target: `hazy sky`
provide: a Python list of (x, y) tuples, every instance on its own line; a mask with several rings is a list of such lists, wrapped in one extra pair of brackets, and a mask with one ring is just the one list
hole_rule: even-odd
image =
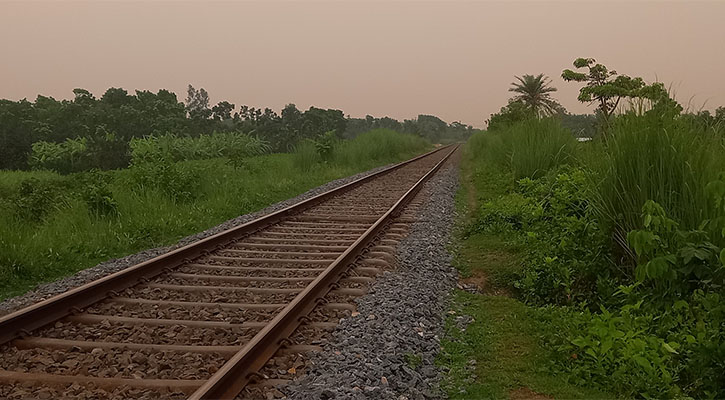
[(524, 2), (221, 2), (7, 2), (0, 0), (0, 98), (34, 99), (37, 94), (69, 99), (73, 88), (84, 87), (99, 96), (110, 86), (132, 89), (171, 89), (183, 101), (187, 84), (207, 89), (213, 103), (221, 100), (278, 110), (290, 101), (304, 110), (311, 105), (341, 109), (352, 116), (374, 115), (408, 119), (420, 113), (434, 114), (450, 122), (456, 120), (477, 126), (506, 103), (513, 75), (544, 73), (552, 77), (559, 101), (572, 112), (584, 112), (593, 108), (576, 102), (577, 84), (563, 82), (559, 75), (577, 57), (592, 57), (622, 73), (670, 84), (682, 103), (696, 109), (725, 105), (725, 2), (556, 2), (546, 1)]

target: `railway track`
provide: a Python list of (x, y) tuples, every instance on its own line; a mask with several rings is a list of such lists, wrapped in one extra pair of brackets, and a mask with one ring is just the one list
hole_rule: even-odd
[(174, 397), (198, 399), (233, 398), (269, 376), (264, 371), (271, 359), (316, 348), (303, 341), (335, 326), (337, 320), (354, 312), (350, 299), (365, 293), (365, 287), (394, 262), (394, 247), (406, 232), (403, 210), (430, 177), (456, 149), (448, 146), (397, 165), (269, 215), (134, 266), (0, 318), (0, 398), (53, 398), (58, 396), (140, 398)]

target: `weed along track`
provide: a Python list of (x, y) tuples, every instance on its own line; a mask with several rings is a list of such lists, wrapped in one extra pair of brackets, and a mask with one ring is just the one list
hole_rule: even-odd
[(407, 212), (403, 211), (426, 181), (446, 160), (456, 148), (446, 147), (394, 166), (308, 200), (108, 276), (0, 318), (0, 398), (48, 398), (60, 396), (132, 398), (136, 397), (233, 398), (251, 388), (263, 386), (265, 378), (274, 378), (266, 384), (279, 383), (282, 378), (268, 373), (270, 360), (316, 348), (303, 339), (334, 327), (337, 320), (355, 310), (350, 300), (365, 293), (367, 285), (394, 262), (394, 247), (406, 232)]

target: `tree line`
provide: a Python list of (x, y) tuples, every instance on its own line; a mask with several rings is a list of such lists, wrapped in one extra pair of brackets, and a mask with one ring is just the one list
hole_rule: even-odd
[(465, 139), (473, 132), (473, 127), (456, 122), (449, 124), (435, 116), (425, 115), (401, 122), (389, 117), (377, 118), (368, 115), (364, 118), (350, 118), (340, 110), (311, 107), (305, 111), (300, 110), (293, 104), (286, 105), (279, 113), (269, 108), (257, 108), (244, 105), (239, 107), (225, 100), (211, 106), (208, 92), (202, 88), (197, 89), (189, 85), (185, 101), (181, 103), (174, 92), (164, 89), (157, 91), (137, 90), (133, 94), (122, 88), (109, 88), (99, 99), (86, 89), (73, 89), (74, 99), (60, 100), (40, 95), (33, 102), (26, 99), (18, 101), (0, 100), (0, 169), (26, 170), (31, 168), (31, 156), (34, 144), (39, 149), (43, 144), (66, 143), (70, 149), (76, 144), (84, 146), (92, 156), (88, 161), (88, 168), (113, 169), (127, 167), (130, 161), (129, 142), (133, 139), (171, 134), (182, 137), (196, 137), (217, 132), (235, 132), (247, 134), (265, 141), (273, 152), (291, 151), (300, 141), (317, 138), (329, 132), (340, 138), (351, 138), (370, 129), (387, 128), (421, 136), (433, 142)]

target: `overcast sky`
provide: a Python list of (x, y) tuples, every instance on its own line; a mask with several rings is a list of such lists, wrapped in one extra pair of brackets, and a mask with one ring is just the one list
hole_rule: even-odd
[(236, 104), (280, 109), (289, 102), (304, 110), (311, 105), (340, 109), (356, 118), (367, 114), (404, 119), (425, 113), (478, 126), (507, 101), (513, 75), (544, 73), (552, 77), (558, 100), (571, 112), (588, 112), (593, 107), (576, 103), (577, 84), (562, 82), (560, 74), (577, 57), (592, 57), (621, 73), (662, 81), (673, 89), (681, 103), (693, 109), (713, 109), (725, 103), (725, 2), (609, 2), (456, 2), (204, 2), (0, 2), (0, 98), (33, 100), (38, 93), (60, 99), (72, 97), (72, 88), (83, 87), (99, 96), (109, 87), (174, 91), (182, 101), (188, 84), (207, 89), (213, 103), (224, 99)]

